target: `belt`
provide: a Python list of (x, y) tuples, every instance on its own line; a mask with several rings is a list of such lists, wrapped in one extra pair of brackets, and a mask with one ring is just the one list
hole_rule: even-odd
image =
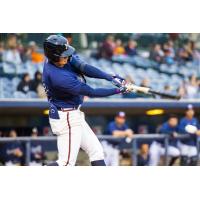
[(76, 106), (76, 107), (69, 108), (65, 108), (57, 107), (57, 110), (65, 112), (76, 110), (80, 108), (80, 106)]

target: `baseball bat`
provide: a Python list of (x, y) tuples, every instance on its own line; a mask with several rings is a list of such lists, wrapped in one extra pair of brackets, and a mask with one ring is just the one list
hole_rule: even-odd
[(160, 96), (163, 97), (171, 99), (179, 100), (181, 97), (180, 95), (176, 95), (170, 94), (163, 92), (157, 91), (147, 87), (137, 86), (133, 84), (130, 85), (130, 86), (133, 91), (139, 92), (147, 94), (155, 94)]

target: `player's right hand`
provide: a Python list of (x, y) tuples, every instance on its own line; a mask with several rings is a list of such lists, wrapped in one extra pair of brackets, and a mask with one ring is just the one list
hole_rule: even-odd
[(127, 93), (134, 92), (132, 86), (132, 84), (130, 83), (126, 83), (128, 84), (123, 85), (119, 88), (121, 92), (122, 93)]

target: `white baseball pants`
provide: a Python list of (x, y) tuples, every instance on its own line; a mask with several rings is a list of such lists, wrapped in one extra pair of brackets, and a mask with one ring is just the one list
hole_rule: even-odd
[[(165, 148), (159, 143), (154, 141), (151, 145), (150, 148), (150, 166), (157, 166), (159, 162), (161, 155), (162, 157), (165, 153)], [(179, 149), (173, 146), (168, 146), (168, 155), (172, 157), (176, 157), (180, 156), (180, 152)]]
[(49, 118), (49, 120), (53, 134), (57, 135), (58, 158), (57, 162), (59, 166), (74, 166), (76, 162), (79, 150), (81, 148), (88, 154), (90, 161), (90, 162), (98, 160), (103, 160), (104, 156), (103, 149), (98, 139), (85, 120), (84, 113), (79, 110), (74, 110), (72, 111), (58, 111), (58, 112), (60, 119), (53, 119)]
[(105, 159), (106, 166), (119, 166), (119, 159), (120, 151), (116, 148), (114, 147), (106, 141), (102, 141), (101, 143), (103, 147)]
[(197, 151), (197, 147), (196, 146), (192, 146), (184, 144), (180, 142), (179, 143), (178, 145), (181, 153), (181, 156), (185, 156), (190, 157), (197, 156), (198, 152)]

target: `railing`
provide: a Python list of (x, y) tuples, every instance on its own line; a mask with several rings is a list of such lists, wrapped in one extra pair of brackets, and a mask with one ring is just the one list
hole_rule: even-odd
[[(164, 156), (165, 160), (164, 164), (167, 166), (169, 162), (168, 159), (168, 151), (167, 151), (169, 144), (169, 139), (170, 139), (167, 135), (155, 134), (145, 134), (141, 135), (135, 135), (131, 142), (132, 148), (132, 163), (133, 165), (137, 165), (137, 158), (138, 146), (138, 142), (141, 141), (145, 143), (145, 141), (150, 141), (157, 140), (164, 141), (165, 154)], [(30, 162), (31, 142), (34, 141), (56, 141), (56, 137), (52, 136), (47, 136), (49, 137), (39, 137), (35, 138), (31, 137), (26, 137), (8, 138), (4, 137), (0, 138), (0, 143), (8, 142), (17, 141), (25, 142), (25, 152), (26, 150), (25, 157), (25, 164), (28, 166)], [(119, 142), (125, 138), (118, 138), (111, 136), (104, 135), (100, 135), (99, 137), (98, 135), (99, 140), (105, 140)], [(190, 136), (188, 135), (179, 135), (174, 138), (181, 140), (185, 139), (189, 139)], [(198, 156), (199, 154), (200, 148), (200, 139), (197, 139), (196, 145), (198, 152)]]

